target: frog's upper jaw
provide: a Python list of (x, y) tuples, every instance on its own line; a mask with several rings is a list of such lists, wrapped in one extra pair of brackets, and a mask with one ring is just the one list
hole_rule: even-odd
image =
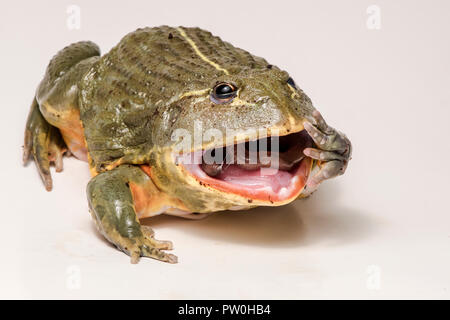
[[(221, 166), (219, 172), (212, 170), (210, 165), (205, 164), (205, 155), (212, 150), (191, 153), (192, 163), (182, 161), (181, 166), (191, 178), (193, 178), (205, 187), (210, 188), (222, 193), (226, 196), (232, 194), (253, 205), (283, 205), (297, 198), (305, 186), (312, 168), (312, 159), (303, 155), (303, 150), (313, 145), (312, 141), (307, 132), (303, 131), (284, 136), (279, 138), (279, 152), (275, 153), (277, 163), (274, 169), (260, 163), (260, 152), (258, 148), (258, 164), (249, 165), (249, 150), (246, 151), (246, 163), (236, 161), (239, 157), (236, 153), (239, 147), (229, 148), (225, 152), (228, 158), (230, 151), (235, 152), (234, 157), (235, 161), (228, 161)], [(270, 155), (270, 151), (265, 154)]]

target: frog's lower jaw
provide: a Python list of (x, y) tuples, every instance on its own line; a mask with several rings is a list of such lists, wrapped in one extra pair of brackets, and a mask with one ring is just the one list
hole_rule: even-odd
[(229, 170), (219, 179), (208, 176), (198, 164), (185, 164), (183, 165), (191, 175), (206, 186), (211, 187), (222, 192), (231, 193), (247, 198), (250, 202), (254, 200), (258, 201), (256, 205), (263, 205), (259, 202), (267, 202), (266, 205), (281, 205), (291, 201), (298, 197), (305, 186), (311, 169), (312, 162), (310, 158), (304, 158), (295, 169), (288, 171), (280, 171), (263, 173), (264, 168), (252, 171), (243, 170), (231, 165)]
[[(271, 206), (282, 205), (290, 202), (297, 198), (305, 187), (312, 168), (313, 159), (303, 156), (294, 162), (296, 163), (292, 165), (283, 164), (277, 169), (258, 167), (249, 170), (248, 165), (228, 164), (224, 165), (219, 174), (212, 176), (205, 165), (202, 163), (202, 159), (194, 159), (202, 156), (202, 154), (197, 153), (193, 155), (194, 160), (194, 164), (186, 163), (182, 164), (188, 174), (205, 186), (227, 194), (232, 194), (242, 197), (244, 201), (253, 205), (267, 205)], [(303, 142), (297, 143), (294, 147), (298, 149), (296, 154), (303, 154), (304, 148), (311, 146), (311, 141), (305, 138)]]

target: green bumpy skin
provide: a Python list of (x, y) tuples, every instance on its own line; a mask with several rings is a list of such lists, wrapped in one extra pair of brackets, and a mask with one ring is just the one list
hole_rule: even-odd
[[(92, 161), (91, 165), (99, 172), (106, 170), (112, 165), (125, 163), (142, 164), (148, 163), (155, 148), (173, 148), (176, 142), (171, 139), (173, 133), (178, 127), (186, 130), (193, 136), (196, 119), (202, 121), (202, 134), (211, 129), (219, 130), (225, 137), (227, 128), (242, 132), (254, 128), (290, 128), (292, 121), (300, 122), (311, 116), (314, 109), (310, 100), (299, 88), (294, 94), (286, 83), (289, 77), (288, 73), (268, 64), (266, 60), (235, 47), (206, 31), (198, 28), (173, 28), (164, 26), (157, 28), (144, 28), (128, 34), (93, 66), (80, 82), (80, 100), (81, 118)], [(239, 88), (238, 98), (230, 105), (214, 105), (209, 98), (210, 90), (218, 82), (232, 82)], [(203, 148), (209, 147), (204, 143)]]
[[(75, 43), (58, 52), (51, 61), (33, 99), (25, 131), (24, 162), (33, 157), (48, 191), (52, 188), (50, 164), (55, 163), (57, 171), (62, 171), (62, 154), (70, 152), (80, 159), (88, 161), (93, 177), (86, 188), (90, 210), (100, 232), (121, 250), (131, 256), (131, 261), (136, 263), (141, 255), (172, 263), (177, 261), (176, 257), (163, 251), (173, 248), (171, 242), (154, 240), (152, 229), (140, 225), (137, 206), (153, 209), (143, 215), (149, 216), (158, 210), (180, 210), (184, 212), (207, 213), (239, 207), (244, 209), (262, 205), (282, 205), (267, 201), (251, 200), (239, 195), (218, 191), (190, 178), (174, 161), (173, 154), (176, 142), (172, 138), (174, 131), (181, 128), (194, 136), (196, 121), (202, 121), (201, 135), (211, 128), (220, 131), (224, 137), (224, 146), (258, 138), (247, 133), (249, 129), (277, 130), (280, 136), (306, 129), (319, 149), (310, 148), (307, 155), (323, 165), (315, 179), (311, 179), (309, 193), (323, 180), (343, 174), (351, 155), (350, 142), (345, 136), (328, 126), (314, 108), (311, 101), (301, 89), (288, 84), (289, 74), (261, 58), (235, 47), (201, 28), (163, 27), (139, 29), (127, 35), (109, 52), (102, 56), (97, 45), (87, 41)], [(220, 82), (233, 83), (238, 89), (237, 95), (230, 104), (214, 104), (210, 99), (212, 88)], [(216, 147), (213, 140), (204, 142), (199, 146), (191, 146), (191, 151)], [(233, 130), (233, 135), (226, 135), (229, 129)]]

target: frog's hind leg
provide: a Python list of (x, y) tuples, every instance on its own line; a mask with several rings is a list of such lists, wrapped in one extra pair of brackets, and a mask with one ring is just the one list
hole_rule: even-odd
[(52, 180), (50, 172), (50, 164), (54, 162), (57, 173), (63, 170), (62, 157), (67, 150), (66, 146), (58, 129), (49, 124), (44, 118), (41, 113), (36, 99), (33, 100), (26, 124), (24, 144), (23, 155), (23, 159), (24, 165), (27, 164), (30, 157), (32, 155), (37, 166), (40, 175), (44, 183), (46, 190), (50, 191), (52, 188)]
[(69, 151), (81, 160), (87, 160), (87, 153), (82, 125), (81, 126), (78, 98), (79, 93), (78, 84), (80, 80), (89, 70), (92, 65), (99, 59), (100, 53), (98, 46), (90, 41), (85, 41), (72, 44), (59, 51), (51, 60), (47, 68), (43, 79), (40, 83), (32, 103), (26, 126), (23, 159), (26, 164), (32, 154), (46, 188), (49, 192), (52, 188), (52, 181), (49, 168), (51, 163), (55, 163), (56, 171), (61, 171), (63, 155)]

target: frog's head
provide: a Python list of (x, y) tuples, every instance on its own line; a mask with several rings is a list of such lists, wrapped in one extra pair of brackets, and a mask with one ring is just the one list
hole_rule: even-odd
[(288, 203), (299, 197), (304, 189), (314, 162), (303, 154), (304, 148), (313, 146), (312, 140), (303, 128), (303, 121), (312, 119), (311, 115), (314, 109), (310, 100), (286, 72), (266, 63), (260, 63), (259, 67), (228, 69), (226, 73), (215, 77), (203, 85), (193, 85), (172, 102), (167, 111), (165, 126), (161, 131), (167, 132), (170, 121), (171, 135), (159, 163), (154, 170), (155, 178), (162, 177), (171, 183), (161, 187), (166, 191), (175, 194), (177, 198), (181, 199), (191, 211), (202, 212), (267, 205), (274, 206)]
[[(93, 174), (124, 164), (149, 164), (151, 176), (157, 187), (167, 195), (177, 200), (181, 209), (197, 212), (204, 212), (261, 205), (282, 205), (311, 192), (323, 179), (343, 173), (351, 152), (350, 143), (343, 135), (328, 139), (321, 136), (321, 131), (330, 131), (314, 109), (310, 100), (288, 74), (264, 60), (230, 44), (202, 29), (164, 26), (159, 28), (143, 28), (125, 36), (119, 44), (99, 60), (83, 78), (80, 98), (81, 114)], [(317, 175), (311, 173), (317, 163), (303, 154), (306, 153), (315, 159), (332, 156), (341, 160), (323, 164)], [(304, 149), (314, 144), (305, 129), (303, 124), (318, 144), (330, 144), (326, 150), (340, 151), (336, 154), (317, 151), (322, 147)], [(278, 148), (271, 145), (278, 140)]]

